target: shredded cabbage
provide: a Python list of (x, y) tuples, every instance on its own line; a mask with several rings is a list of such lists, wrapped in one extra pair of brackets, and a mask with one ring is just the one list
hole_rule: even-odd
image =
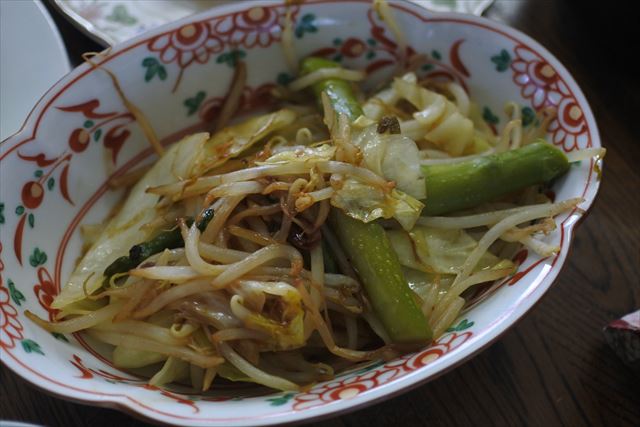
[[(457, 274), (461, 272), (464, 263), (470, 254), (477, 246), (478, 242), (462, 229), (440, 229), (421, 226), (416, 226), (409, 233), (398, 230), (391, 230), (387, 232), (388, 237), (402, 264), (407, 267), (431, 273), (448, 274)], [(487, 251), (482, 256), (475, 270), (482, 270), (494, 267), (500, 262), (499, 258)], [(506, 268), (506, 263), (500, 265)]]
[(142, 350), (138, 350), (120, 346), (116, 346), (113, 351), (112, 358), (113, 362), (116, 367), (130, 369), (135, 368), (139, 368), (166, 360), (167, 356), (159, 353)]
[(401, 191), (397, 190), (386, 191), (378, 187), (360, 182), (352, 178), (348, 178), (333, 187), (335, 191), (330, 204), (342, 210), (351, 217), (367, 223), (380, 218), (395, 218), (405, 230), (410, 230), (418, 219), (424, 206), (420, 201)]
[(295, 349), (305, 345), (304, 326), (304, 312), (300, 294), (295, 288), (284, 282), (271, 282), (245, 281), (245, 285), (249, 285), (254, 293), (258, 290), (262, 291), (265, 295), (269, 295), (266, 304), (270, 301), (271, 308), (261, 308), (261, 313), (250, 310), (250, 303), (238, 295), (231, 298), (231, 307), (234, 314), (242, 320), (247, 328), (266, 333), (271, 338), (268, 342), (260, 343), (261, 348), (276, 351)]
[(276, 112), (251, 118), (238, 124), (223, 129), (211, 137), (192, 160), (188, 168), (191, 172), (191, 177), (197, 177), (216, 167), (220, 166), (230, 159), (237, 157), (270, 134), (291, 124), (297, 119), (297, 113), (288, 109), (282, 109)]
[(429, 90), (407, 79), (397, 79), (393, 82), (392, 86), (399, 95), (420, 110), (412, 115), (423, 128), (423, 138), (435, 144), (451, 155), (458, 156), (465, 154), (476, 154), (476, 144), (473, 143), (475, 134), (473, 122), (458, 111), (457, 106), (443, 95)]
[(202, 133), (185, 138), (170, 148), (132, 189), (124, 205), (106, 227), (105, 231), (84, 256), (59, 294), (52, 303), (51, 308), (62, 309), (67, 305), (85, 298), (85, 290), (90, 295), (102, 286), (104, 270), (117, 258), (128, 253), (132, 246), (146, 240), (153, 230), (147, 230), (141, 227), (152, 221), (158, 214), (155, 207), (159, 199), (158, 195), (146, 193), (146, 189), (151, 186), (176, 183), (180, 181), (174, 174), (166, 172), (172, 170), (184, 170), (174, 164), (181, 150), (182, 145), (191, 146), (208, 138), (208, 134)]
[(234, 382), (255, 382), (252, 378), (242, 372), (237, 368), (230, 363), (226, 362), (217, 367), (217, 374), (221, 377)]
[(149, 380), (149, 384), (155, 386), (160, 387), (166, 384), (178, 381), (186, 378), (189, 374), (189, 363), (176, 357), (170, 356), (165, 362), (162, 368)]
[(411, 138), (398, 134), (379, 134), (374, 126), (368, 126), (352, 140), (360, 149), (363, 155), (363, 162), (367, 168), (386, 178), (395, 182), (398, 189), (417, 199), (424, 199), (426, 195), (426, 188), (423, 174), (420, 168), (420, 153), (416, 144)]
[(442, 275), (418, 270), (413, 268), (403, 267), (403, 274), (409, 286), (423, 301), (429, 299), (431, 293), (435, 290), (436, 294), (446, 294), (448, 289), (454, 281), (455, 276), (444, 274)]
[[(365, 116), (375, 122), (381, 119), (385, 114), (389, 114), (389, 107), (394, 105), (402, 98), (396, 87), (392, 86), (381, 91), (365, 102), (362, 108)], [(407, 73), (399, 79), (409, 83), (407, 84), (417, 85), (417, 76), (413, 73)]]
[(300, 162), (304, 163), (328, 160), (332, 159), (335, 155), (337, 147), (327, 144), (323, 144), (315, 147), (292, 147), (288, 150), (285, 149), (288, 147), (282, 147), (283, 151), (278, 152), (262, 162), (256, 162), (256, 164), (261, 165), (281, 163), (284, 164), (289, 163)]

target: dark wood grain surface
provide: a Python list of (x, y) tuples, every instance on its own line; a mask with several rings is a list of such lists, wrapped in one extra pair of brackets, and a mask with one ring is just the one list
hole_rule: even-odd
[[(607, 153), (603, 181), (598, 198), (588, 217), (578, 229), (569, 261), (548, 293), (525, 318), (481, 354), (440, 378), (401, 396), (356, 412), (320, 422), (317, 426), (458, 425), (640, 425), (640, 375), (622, 364), (604, 342), (601, 328), (610, 321), (640, 307), (640, 77), (637, 66), (631, 63), (632, 54), (637, 52), (639, 28), (633, 13), (620, 3), (590, 5), (586, 2), (518, 1), (499, 0), (486, 13), (489, 18), (505, 22), (538, 40), (564, 63), (583, 90), (593, 109)], [(84, 406), (53, 398), (34, 388), (2, 366), (0, 370), (0, 418), (26, 421), (51, 426), (91, 425), (96, 426), (144, 425), (128, 415), (113, 410)], [(81, 52), (101, 49), (53, 11), (55, 20), (61, 31), (73, 63), (78, 64)]]

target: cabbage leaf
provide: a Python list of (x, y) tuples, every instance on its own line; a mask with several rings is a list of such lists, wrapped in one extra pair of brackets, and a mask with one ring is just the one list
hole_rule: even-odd
[(282, 109), (272, 113), (251, 118), (238, 124), (223, 129), (212, 136), (189, 162), (190, 177), (199, 177), (212, 169), (222, 165), (228, 160), (242, 154), (267, 136), (293, 123), (297, 117), (297, 113), (288, 109)]
[(305, 147), (297, 146), (287, 150), (286, 147), (280, 147), (280, 151), (262, 162), (255, 162), (259, 165), (300, 162), (301, 163), (311, 163), (319, 161), (327, 161), (332, 159), (336, 153), (337, 147), (329, 144), (323, 144), (315, 147)]
[(424, 206), (420, 201), (401, 191), (397, 190), (386, 191), (379, 187), (364, 183), (352, 178), (347, 178), (338, 185), (334, 194), (331, 198), (331, 205), (344, 211), (347, 215), (366, 223), (373, 221), (379, 218), (395, 218), (405, 230), (410, 230), (415, 224)]
[(379, 134), (374, 126), (368, 126), (352, 140), (360, 149), (362, 153), (364, 166), (381, 176), (396, 183), (396, 188), (417, 199), (424, 199), (426, 195), (425, 179), (420, 167), (420, 153), (415, 141), (405, 136), (397, 134)]
[(184, 145), (188, 147), (202, 144), (210, 136), (206, 133), (198, 133), (185, 138), (170, 148), (154, 165), (132, 189), (125, 203), (115, 216), (111, 219), (104, 231), (83, 257), (58, 295), (51, 304), (52, 308), (61, 309), (70, 304), (85, 298), (85, 290), (82, 286), (86, 284), (86, 293), (91, 294), (102, 286), (104, 270), (117, 258), (127, 254), (132, 246), (148, 239), (152, 231), (141, 229), (143, 225), (152, 221), (159, 214), (155, 208), (160, 196), (146, 192), (147, 187), (175, 183), (179, 181), (179, 177), (166, 171), (175, 170), (175, 162)]
[(261, 343), (261, 348), (276, 351), (295, 349), (305, 345), (304, 328), (304, 312), (301, 297), (298, 291), (287, 283), (281, 282), (256, 282), (258, 285), (262, 284), (261, 289), (264, 293), (272, 296), (271, 310), (265, 306), (261, 312), (251, 311), (243, 320), (246, 327), (266, 333), (271, 339), (265, 343)]
[(404, 79), (395, 78), (392, 86), (402, 98), (411, 103), (418, 111), (413, 114), (414, 119), (418, 121), (424, 130), (423, 137), (453, 156), (459, 156), (463, 154), (475, 154), (474, 133), (473, 122), (460, 112), (455, 104), (441, 94), (429, 90), (416, 83), (412, 83)]
[[(417, 226), (409, 232), (398, 230), (391, 230), (386, 233), (403, 266), (430, 273), (447, 274), (458, 274), (462, 269), (464, 262), (477, 245), (477, 241), (463, 230), (459, 229), (452, 230), (433, 228), (422, 226)], [(499, 264), (503, 267), (511, 261), (502, 260), (487, 251), (481, 258), (475, 271), (492, 268)]]

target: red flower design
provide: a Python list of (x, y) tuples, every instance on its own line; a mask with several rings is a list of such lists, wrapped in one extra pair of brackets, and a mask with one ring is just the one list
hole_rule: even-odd
[(163, 63), (170, 63), (177, 61), (180, 68), (185, 68), (195, 61), (202, 64), (207, 63), (211, 54), (219, 53), (223, 50), (224, 44), (221, 38), (216, 35), (212, 29), (212, 25), (208, 22), (195, 22), (184, 26), (176, 31), (158, 36), (150, 41), (148, 46), (151, 51), (160, 52), (160, 58)]
[(465, 342), (472, 336), (472, 332), (468, 331), (468, 332), (459, 333), (455, 332), (442, 336), (437, 342), (425, 350), (411, 357), (404, 362), (404, 369), (408, 371), (412, 371), (423, 367), (457, 348)]
[(33, 181), (29, 181), (22, 187), (21, 197), (25, 207), (29, 209), (36, 209), (40, 204), (44, 196), (44, 190), (42, 186), (39, 182)]
[(37, 274), (39, 283), (34, 286), (34, 293), (37, 297), (40, 304), (49, 314), (49, 320), (53, 321), (58, 310), (51, 308), (51, 304), (58, 293), (57, 289), (51, 276), (45, 267), (39, 267)]
[(521, 93), (523, 97), (531, 100), (533, 108), (539, 110), (546, 106), (553, 106), (557, 108), (558, 116), (550, 123), (549, 130), (552, 134), (552, 142), (557, 145), (562, 145), (565, 151), (571, 151), (575, 149), (588, 147), (590, 143), (586, 121), (583, 112), (574, 96), (554, 68), (535, 52), (523, 46), (516, 46), (515, 51), (515, 58), (510, 65), (514, 73), (513, 80), (521, 89)]
[(557, 85), (559, 93), (563, 96), (557, 105), (557, 117), (549, 124), (549, 131), (552, 132), (552, 142), (557, 145), (562, 145), (565, 151), (571, 151), (575, 149), (586, 148), (590, 145), (588, 130), (583, 112), (576, 100), (569, 91), (564, 82), (560, 81)]
[[(159, 52), (160, 60), (164, 65), (176, 62), (180, 69), (174, 85), (173, 92), (179, 86), (184, 70), (194, 62), (202, 64), (207, 63), (213, 54), (221, 53), (227, 46), (236, 49), (240, 46), (250, 49), (257, 46), (266, 47), (280, 40), (281, 31), (280, 22), (284, 19), (286, 8), (272, 7), (257, 7), (226, 16), (205, 21), (190, 23), (174, 31), (160, 35), (150, 40), (147, 44), (150, 51)], [(293, 9), (292, 16), (296, 16), (298, 8)]]
[[(15, 347), (15, 342), (20, 340), (24, 337), (22, 331), (23, 331), (23, 327), (18, 319), (18, 313), (11, 303), (10, 295), (8, 290), (5, 286), (1, 274), (4, 269), (4, 264), (1, 258), (0, 259), (0, 347), (4, 349), (10, 349)], [(0, 257), (2, 251), (2, 245), (0, 242)]]
[(293, 410), (302, 410), (327, 404), (339, 400), (352, 398), (362, 393), (394, 380), (423, 367), (460, 346), (474, 334), (470, 331), (461, 333), (453, 332), (443, 336), (430, 347), (419, 353), (415, 353), (390, 362), (380, 367), (368, 370), (359, 375), (346, 376), (343, 380), (337, 380), (320, 385), (314, 388), (309, 392), (296, 394), (293, 406)]
[[(234, 14), (212, 24), (213, 28), (217, 34), (225, 38), (228, 43), (233, 46), (243, 46), (248, 49), (256, 46), (267, 47), (280, 40), (280, 23), (284, 20), (285, 14), (285, 8), (254, 7), (250, 9)], [(297, 13), (297, 8), (293, 10), (293, 15)]]
[(531, 99), (534, 108), (538, 110), (547, 105), (556, 105), (559, 99), (559, 95), (555, 89), (555, 84), (560, 78), (554, 69), (536, 53), (522, 46), (518, 46), (515, 50), (516, 57), (511, 64), (514, 74), (513, 81), (521, 87), (521, 93), (524, 98)]
[(382, 367), (377, 370), (373, 370), (362, 375), (348, 377), (343, 380), (326, 383), (318, 387), (314, 388), (311, 392), (298, 394), (293, 405), (293, 410), (303, 410), (318, 406), (321, 406), (338, 400), (354, 398), (361, 393), (374, 388), (398, 376), (400, 372), (399, 368), (386, 369)]
[(364, 53), (366, 49), (366, 44), (359, 39), (353, 38), (348, 38), (342, 45), (340, 51), (343, 55), (347, 57), (354, 58), (358, 57)]

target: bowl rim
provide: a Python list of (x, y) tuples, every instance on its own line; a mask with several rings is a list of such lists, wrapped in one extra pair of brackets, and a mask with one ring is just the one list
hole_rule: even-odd
[[(382, 385), (352, 399), (341, 399), (330, 404), (297, 411), (293, 409), (273, 414), (263, 414), (256, 418), (221, 419), (217, 418), (179, 417), (169, 413), (156, 411), (128, 395), (126, 391), (119, 393), (103, 393), (82, 389), (42, 376), (10, 354), (12, 362), (5, 355), (1, 359), (2, 363), (19, 376), (47, 393), (66, 400), (103, 407), (115, 408), (140, 418), (158, 423), (188, 423), (192, 425), (201, 425), (205, 423), (234, 423), (238, 425), (247, 425), (258, 422), (262, 425), (307, 422), (356, 410), (413, 389), (444, 374), (468, 360), (492, 344), (512, 327), (537, 304), (555, 281), (566, 262), (575, 232), (575, 228), (587, 214), (578, 215), (574, 209), (560, 225), (561, 241), (561, 250), (546, 271), (539, 274), (528, 287), (526, 291), (507, 307), (488, 325), (479, 331), (450, 357), (445, 366), (430, 375), (423, 369), (418, 369), (394, 381)], [(563, 64), (548, 50), (529, 36), (503, 23), (471, 15), (449, 12), (445, 13), (429, 11), (411, 2), (391, 3), (394, 9), (407, 13), (420, 20), (424, 24), (443, 21), (476, 27), (496, 33), (516, 43), (527, 46), (544, 58), (563, 78), (581, 107), (590, 133), (593, 148), (602, 145), (597, 125), (590, 106), (578, 84)], [(64, 76), (43, 95), (33, 108), (18, 131), (0, 142), (0, 161), (20, 146), (36, 138), (41, 118), (53, 102), (78, 80), (95, 69), (84, 62)], [(281, 1), (248, 0), (240, 3), (224, 4), (158, 27), (108, 49), (108, 55), (98, 62), (102, 64), (143, 44), (154, 37), (174, 30), (187, 23), (225, 16), (259, 5), (268, 6), (281, 5)], [(580, 208), (588, 211), (596, 199), (601, 181), (590, 182), (595, 165), (592, 159), (583, 195), (585, 199)], [(342, 0), (311, 0), (309, 4), (338, 3)], [(352, 3), (369, 3), (369, 0), (347, 0)], [(39, 381), (38, 376), (49, 381), (46, 385)]]

